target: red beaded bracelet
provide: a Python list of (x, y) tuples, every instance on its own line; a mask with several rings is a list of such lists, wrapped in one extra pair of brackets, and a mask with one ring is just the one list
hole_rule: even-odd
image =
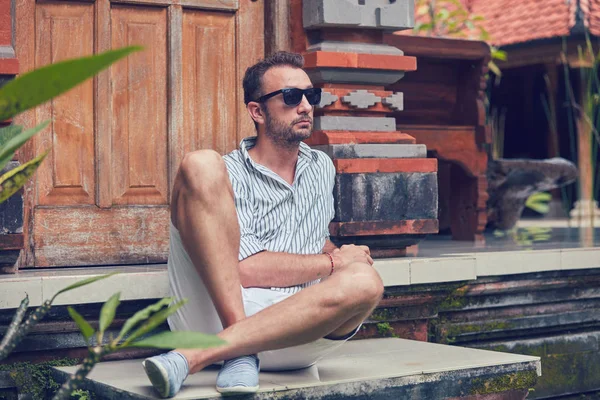
[(329, 276), (331, 276), (333, 274), (334, 270), (334, 261), (332, 256), (329, 252), (325, 252), (326, 255), (328, 255), (331, 263), (331, 270)]

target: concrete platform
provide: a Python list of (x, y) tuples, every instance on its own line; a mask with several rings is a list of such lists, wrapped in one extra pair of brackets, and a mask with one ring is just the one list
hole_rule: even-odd
[[(485, 395), (477, 398), (494, 398), (494, 393), (509, 392), (517, 398), (523, 398), (541, 374), (541, 366), (539, 357), (526, 356), (400, 339), (352, 340), (311, 368), (295, 371), (276, 373), (261, 373), (260, 379), (261, 391), (252, 399), (341, 399), (346, 398), (379, 399), (387, 398), (400, 399), (432, 399), (461, 398), (476, 395)], [(98, 398), (109, 400), (116, 399), (157, 399), (141, 365), (141, 360), (122, 361), (99, 363), (86, 380), (85, 388), (94, 392)], [(217, 370), (216, 366), (191, 376), (175, 399), (212, 399), (222, 397), (214, 388)], [(62, 382), (76, 367), (56, 368), (56, 379)]]

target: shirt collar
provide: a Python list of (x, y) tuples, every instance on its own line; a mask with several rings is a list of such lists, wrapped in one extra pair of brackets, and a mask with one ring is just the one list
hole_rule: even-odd
[[(255, 168), (257, 164), (251, 158), (248, 151), (253, 148), (256, 144), (257, 136), (253, 136), (242, 139), (239, 145), (239, 150), (244, 158), (247, 164)], [(299, 153), (298, 168), (304, 164), (309, 164), (316, 160), (317, 156), (308, 145), (303, 142), (300, 142)]]
[[(282, 182), (284, 182), (280, 177), (269, 169), (259, 164), (255, 163), (250, 156), (248, 151), (255, 146), (257, 137), (254, 136), (245, 138), (240, 143), (239, 150), (243, 157), (248, 167), (252, 168), (256, 171)], [(294, 185), (297, 183), (304, 170), (312, 164), (312, 162), (317, 161), (318, 154), (311, 150), (309, 146), (303, 142), (301, 142), (299, 148), (298, 158), (294, 180)]]

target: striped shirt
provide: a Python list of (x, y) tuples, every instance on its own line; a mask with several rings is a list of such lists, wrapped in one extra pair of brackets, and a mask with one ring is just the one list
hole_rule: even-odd
[[(253, 161), (247, 152), (256, 144), (256, 136), (242, 140), (238, 149), (224, 156), (233, 190), (240, 229), (240, 242), (239, 261), (262, 251), (282, 252), (296, 254), (318, 254), (322, 252), (326, 240), (329, 236), (328, 226), (334, 215), (333, 191), (335, 176), (335, 168), (330, 158), (323, 152), (311, 149), (307, 144), (300, 143), (299, 153), (294, 180), (292, 186), (271, 170)], [(288, 288), (271, 288), (277, 290), (293, 293), (320, 281), (316, 280)]]

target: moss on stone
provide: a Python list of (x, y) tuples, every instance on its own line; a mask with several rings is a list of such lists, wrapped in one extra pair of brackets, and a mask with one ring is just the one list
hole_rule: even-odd
[(471, 324), (462, 324), (452, 325), (446, 328), (446, 332), (447, 336), (452, 337), (458, 336), (462, 334), (471, 333), (484, 333), (494, 331), (510, 329), (513, 325), (509, 322), (503, 321), (494, 321), (490, 322)]
[(391, 319), (394, 315), (394, 313), (388, 308), (377, 308), (379, 309), (375, 309), (369, 318), (375, 321), (386, 321)]
[(69, 366), (76, 365), (81, 361), (73, 358), (63, 358), (61, 359), (47, 361), (39, 363), (21, 362), (17, 362), (9, 364), (0, 365), (0, 371), (7, 372), (14, 381), (16, 385), (19, 394), (28, 394), (34, 399), (44, 399), (49, 397), (61, 386), (52, 378), (51, 371), (53, 367), (62, 366)]
[(441, 310), (456, 309), (460, 309), (465, 307), (467, 303), (467, 298), (466, 300), (465, 295), (468, 289), (468, 285), (464, 285), (459, 287), (454, 290), (440, 303), (439, 308)]
[(398, 337), (394, 332), (393, 327), (387, 322), (382, 322), (384, 323), (379, 323), (376, 325), (379, 335), (386, 337)]
[(510, 346), (503, 345), (483, 346), (482, 348), (489, 350), (514, 353), (541, 357), (541, 361), (543, 374), (537, 381), (535, 388), (536, 397), (545, 397), (555, 395), (559, 393), (579, 393), (594, 390), (600, 386), (600, 353), (592, 348), (586, 351), (583, 345), (578, 347), (576, 340), (564, 339), (545, 342), (538, 342), (534, 344), (518, 344)]
[(95, 400), (95, 396), (87, 390), (77, 389), (72, 392), (71, 397), (71, 398), (79, 400)]
[(507, 391), (521, 389), (529, 389), (534, 387), (537, 381), (537, 375), (536, 371), (531, 370), (529, 371), (522, 371), (491, 378), (479, 378), (473, 379), (470, 394), (478, 395), (482, 395), (505, 392)]

